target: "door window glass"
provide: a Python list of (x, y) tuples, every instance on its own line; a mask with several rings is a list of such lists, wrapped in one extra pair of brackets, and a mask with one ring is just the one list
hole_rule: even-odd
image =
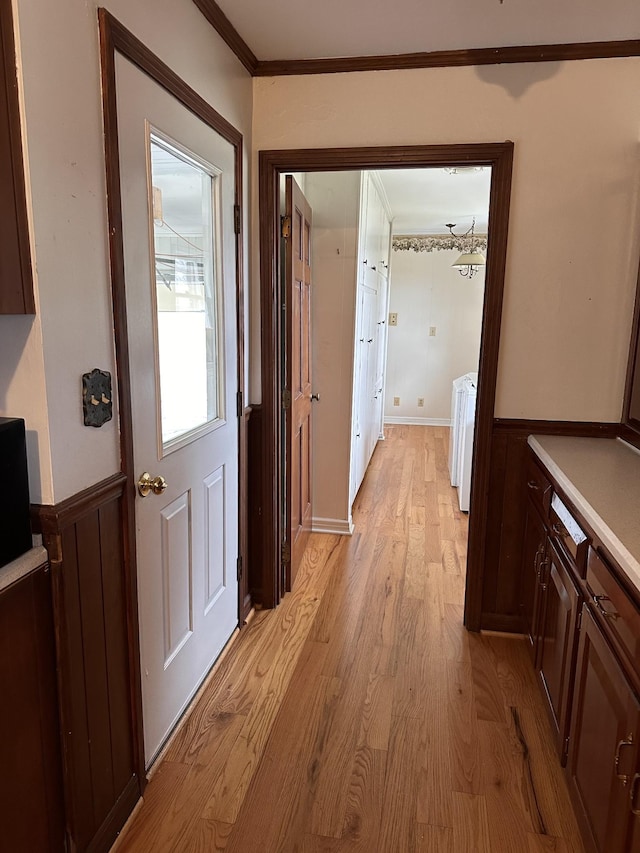
[(218, 256), (219, 237), (218, 190), (219, 173), (151, 132), (150, 139), (150, 203), (153, 219), (152, 225), (155, 286), (159, 419), (163, 454), (183, 445), (209, 428), (221, 417), (221, 368), (218, 314), (220, 266)]

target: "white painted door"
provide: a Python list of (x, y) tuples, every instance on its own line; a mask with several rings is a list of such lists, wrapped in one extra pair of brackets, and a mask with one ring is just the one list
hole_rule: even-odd
[(145, 471), (157, 488), (136, 497), (136, 533), (145, 755), (149, 766), (238, 623), (237, 545), (238, 541), (238, 468), (236, 284), (234, 217), (234, 147), (121, 56), (117, 57), (118, 115), (135, 471), (140, 478)]

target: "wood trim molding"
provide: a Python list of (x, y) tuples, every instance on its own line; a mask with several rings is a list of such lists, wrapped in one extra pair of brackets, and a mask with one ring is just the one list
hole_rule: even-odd
[(617, 437), (620, 431), (620, 424), (616, 422), (590, 422), (525, 419), (513, 419), (495, 418), (494, 423), (494, 431), (499, 432), (511, 432), (519, 434), (526, 433), (527, 435), (537, 433), (549, 435), (562, 435), (580, 437), (592, 437), (613, 438)]
[(214, 0), (192, 0), (200, 11), (252, 76), (264, 77), (354, 72), (471, 66), (593, 59), (631, 57), (640, 55), (640, 39), (480, 48), (383, 55), (311, 59), (259, 60)]
[(277, 309), (278, 223), (279, 175), (284, 172), (426, 167), (472, 164), (490, 166), (492, 170), (489, 221), (491, 242), (488, 250), (479, 373), (478, 415), (474, 461), (475, 471), (472, 503), (465, 624), (472, 630), (479, 630), (481, 619), (485, 523), (489, 486), (490, 460), (510, 203), (514, 143), (508, 141), (501, 143), (451, 145), (263, 151), (259, 153), (260, 253), (262, 337), (261, 355), (262, 371), (262, 559), (260, 587), (265, 608), (277, 604), (281, 595), (280, 560), (280, 451), (281, 447), (279, 365), (281, 346), (280, 313)]
[(487, 48), (426, 52), (403, 54), (303, 60), (280, 60), (258, 61), (253, 76), (279, 76), (395, 70), (507, 64), (626, 57), (640, 56), (640, 39), (628, 40)]
[(83, 516), (95, 510), (104, 504), (123, 495), (126, 482), (126, 477), (124, 473), (118, 473), (55, 505), (42, 505), (34, 504), (31, 509), (33, 525), (37, 532), (54, 535), (64, 528), (74, 523)]
[[(122, 470), (126, 480), (123, 494), (124, 546), (127, 587), (127, 611), (132, 670), (133, 710), (136, 722), (136, 768), (141, 780), (145, 778), (137, 591), (134, 465), (130, 370), (127, 313), (125, 294), (124, 253), (119, 150), (116, 75), (116, 53), (121, 54), (233, 146), (235, 153), (235, 206), (239, 213), (236, 240), (237, 316), (237, 378), (239, 394), (244, 398), (244, 291), (243, 268), (243, 138), (241, 133), (104, 8), (99, 8), (101, 70), (111, 277), (115, 343), (118, 378)], [(239, 496), (239, 556), (246, 565), (246, 555), (242, 552), (246, 542), (246, 506), (241, 503), (243, 479), (246, 475), (245, 432), (245, 418), (238, 414)], [(238, 613), (242, 609), (239, 586)]]
[(256, 76), (256, 72), (259, 64), (257, 57), (246, 43), (214, 0), (194, 0), (195, 4), (207, 20), (217, 32), (252, 76)]

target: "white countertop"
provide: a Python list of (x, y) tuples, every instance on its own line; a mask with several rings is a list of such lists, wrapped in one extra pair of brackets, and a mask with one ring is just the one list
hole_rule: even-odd
[(0, 592), (7, 588), (16, 582), (47, 562), (48, 556), (46, 549), (42, 546), (36, 546), (6, 565), (0, 568)]
[(619, 439), (589, 438), (541, 435), (533, 435), (527, 440), (534, 452), (597, 535), (634, 586), (640, 591), (640, 452)]

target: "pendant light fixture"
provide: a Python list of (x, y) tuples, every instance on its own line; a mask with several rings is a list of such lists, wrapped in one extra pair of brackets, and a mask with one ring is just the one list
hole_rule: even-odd
[(448, 223), (445, 225), (449, 230), (452, 236), (458, 239), (470, 238), (469, 252), (463, 252), (451, 266), (458, 268), (460, 275), (471, 278), (476, 274), (480, 266), (486, 265), (486, 259), (481, 253), (475, 250), (475, 216), (468, 231), (461, 235), (455, 235), (453, 229), (457, 225), (454, 223)]

